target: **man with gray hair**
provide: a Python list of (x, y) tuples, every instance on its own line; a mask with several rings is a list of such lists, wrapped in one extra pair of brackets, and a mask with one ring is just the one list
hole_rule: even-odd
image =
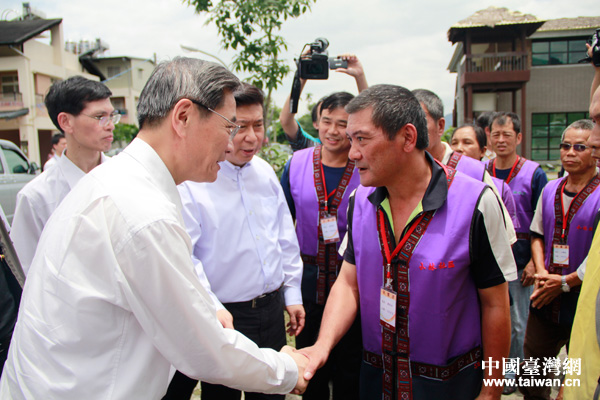
[[(524, 341), (524, 357), (542, 360), (556, 358), (561, 347), (568, 344), (577, 305), (583, 276), (579, 275), (579, 267), (588, 255), (600, 213), (600, 181), (591, 149), (587, 144), (593, 127), (592, 120), (579, 120), (568, 126), (563, 133), (560, 146), (560, 157), (562, 165), (568, 174), (565, 178), (550, 181), (542, 190), (530, 228), (532, 258), (535, 268), (535, 289), (531, 297), (531, 306)], [(549, 398), (550, 386), (521, 385), (520, 389), (527, 399)], [(544, 369), (536, 379), (556, 378)]]
[[(506, 231), (496, 227), (502, 223), (502, 213), (497, 198), (486, 185), (442, 165), (426, 152), (428, 141), (425, 115), (414, 95), (404, 87), (377, 84), (362, 92), (345, 107), (349, 114), (347, 132), (351, 142), (350, 159), (356, 162), (361, 184), (352, 196), (348, 210), (348, 229), (345, 241), (344, 264), (327, 300), (318, 340), (315, 345), (298, 351), (310, 357), (304, 378), (310, 379), (316, 368), (324, 364), (332, 348), (350, 326), (360, 309), (364, 352), (360, 381), (360, 399), (473, 399), (479, 395), (499, 398), (502, 387), (482, 386), (482, 378), (500, 378), (502, 370), (491, 367), (508, 355), (510, 335), (507, 281), (517, 277)], [(481, 368), (483, 359), (489, 367)]]
[(285, 354), (269, 349), (261, 349), (237, 331), (223, 328), (217, 319), (213, 302), (198, 280), (191, 261), (191, 243), (181, 216), (182, 206), (176, 185), (186, 180), (213, 181), (239, 127), (235, 123), (236, 107), (233, 92), (239, 85), (238, 79), (226, 69), (216, 64), (188, 58), (177, 58), (158, 65), (141, 93), (138, 108), (140, 130), (136, 138), (121, 154), (84, 177), (52, 215), (43, 233), (27, 279), (18, 320), (0, 386), (0, 398), (21, 399), (160, 399), (166, 392), (172, 366), (188, 376), (245, 390), (274, 393), (303, 391), (302, 366), (307, 360), (286, 347)]

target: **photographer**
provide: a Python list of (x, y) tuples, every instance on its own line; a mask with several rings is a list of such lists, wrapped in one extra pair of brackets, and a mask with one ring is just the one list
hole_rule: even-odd
[[(313, 146), (320, 142), (308, 137), (309, 135), (306, 133), (295, 119), (296, 113), (290, 112), (291, 94), (285, 102), (280, 115), (280, 122), (287, 138), (294, 151)], [(347, 62), (347, 68), (336, 68), (335, 71), (345, 73), (355, 78), (359, 93), (368, 87), (366, 77), (361, 63), (355, 55), (351, 54), (344, 54), (337, 57), (337, 58)], [(308, 80), (300, 78), (300, 94)], [(318, 104), (316, 125), (318, 126), (321, 109), (320, 104)], [(309, 54), (311, 50), (309, 50), (303, 54), (305, 55)]]

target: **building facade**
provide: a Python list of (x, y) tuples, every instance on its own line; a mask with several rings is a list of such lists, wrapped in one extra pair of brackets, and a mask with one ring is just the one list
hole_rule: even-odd
[(454, 127), (473, 120), (481, 113), (487, 111), (513, 111), (521, 116), (523, 137), (519, 152), (524, 156), (537, 161), (556, 161), (559, 157), (560, 136), (567, 125), (575, 120), (588, 117), (589, 89), (594, 70), (587, 64), (578, 63), (585, 55), (585, 43), (600, 26), (600, 17), (567, 18), (545, 21), (538, 19), (533, 15), (510, 11), (505, 8), (489, 7), (452, 26), (448, 32), (448, 39), (457, 46), (447, 69), (457, 74), (453, 119)]

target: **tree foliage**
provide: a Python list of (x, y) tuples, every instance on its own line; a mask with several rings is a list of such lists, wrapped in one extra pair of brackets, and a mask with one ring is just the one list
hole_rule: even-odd
[(197, 14), (206, 12), (209, 16), (208, 22), (215, 23), (221, 38), (222, 46), (226, 49), (240, 49), (235, 56), (232, 64), (235, 72), (250, 72), (249, 82), (267, 92), (265, 104), (267, 118), (270, 123), (270, 114), (268, 110), (272, 93), (282, 82), (283, 78), (289, 73), (290, 69), (283, 60), (279, 58), (281, 51), (287, 49), (287, 45), (283, 37), (276, 33), (288, 18), (296, 18), (309, 10), (311, 5), (317, 0), (222, 0), (218, 1), (206, 0), (184, 0), (185, 3), (194, 7)]
[(113, 133), (114, 140), (122, 142), (125, 145), (129, 144), (136, 136), (139, 130), (137, 126), (133, 124), (128, 124), (120, 123), (115, 126)]

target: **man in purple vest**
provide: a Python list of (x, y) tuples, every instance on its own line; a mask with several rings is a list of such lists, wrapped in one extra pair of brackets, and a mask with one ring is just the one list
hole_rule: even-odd
[[(454, 151), (468, 157), (481, 161), (487, 150), (486, 134), (482, 128), (474, 124), (465, 124), (455, 129), (452, 133), (451, 140), (451, 146)], [(494, 177), (490, 177), (500, 196), (514, 226), (518, 227), (518, 220), (516, 214), (516, 208), (512, 191), (505, 181)]]
[[(598, 221), (600, 205), (600, 180), (596, 168), (596, 162), (587, 143), (594, 124), (589, 120), (579, 120), (567, 127), (563, 133), (560, 146), (561, 163), (568, 175), (564, 178), (551, 181), (543, 190), (531, 226), (531, 241), (532, 257), (536, 270), (535, 281), (535, 289), (531, 297), (532, 302), (525, 335), (524, 354), (526, 359), (532, 357), (539, 360), (556, 357), (561, 347), (568, 344), (582, 281), (578, 275), (578, 268), (589, 252), (594, 232)], [(523, 386), (519, 389), (525, 394), (525, 399), (548, 399), (550, 394), (550, 386)], [(533, 378), (546, 379), (544, 369), (540, 369), (540, 375)], [(551, 374), (547, 378), (557, 378)]]
[[(488, 170), (492, 176), (505, 180), (512, 190), (517, 209), (517, 216), (519, 220), (519, 227), (517, 231), (517, 241), (513, 246), (513, 252), (518, 272), (519, 279), (509, 282), (509, 289), (512, 300), (511, 311), (511, 347), (510, 358), (523, 360), (523, 346), (525, 331), (529, 310), (529, 298), (532, 293), (532, 286), (534, 282), (535, 267), (531, 258), (531, 249), (529, 231), (535, 208), (541, 192), (547, 181), (546, 175), (538, 164), (517, 155), (517, 145), (521, 143), (522, 137), (520, 120), (517, 114), (509, 112), (500, 112), (495, 114), (491, 124), (491, 133), (490, 137), (493, 149), (497, 156), (487, 163)], [(507, 387), (504, 394), (509, 394), (515, 391), (515, 387)], [(507, 378), (514, 378), (514, 373), (507, 373)]]
[(428, 141), (425, 115), (414, 95), (408, 89), (391, 85), (376, 85), (364, 91), (345, 108), (349, 113), (347, 132), (352, 143), (349, 155), (359, 171), (361, 184), (350, 200), (348, 211), (348, 231), (345, 241), (344, 263), (327, 302), (318, 340), (313, 347), (298, 350), (310, 358), (305, 375), (309, 380), (314, 371), (325, 363), (331, 350), (351, 325), (360, 309), (364, 353), (360, 383), (361, 399), (450, 399), (499, 398), (502, 387), (482, 386), (482, 378), (501, 378), (500, 361), (508, 354), (510, 337), (507, 281), (517, 277), (506, 230), (496, 228), (504, 220), (498, 200), (488, 186), (439, 163), (426, 150)]
[[(429, 145), (426, 150), (437, 160), (442, 163), (464, 173), (473, 178), (489, 185), (497, 196), (502, 199), (501, 195), (493, 181), (490, 175), (486, 170), (484, 164), (470, 157), (465, 157), (460, 153), (454, 151), (448, 143), (442, 141), (441, 139), (445, 131), (445, 119), (443, 114), (444, 110), (442, 100), (434, 93), (426, 89), (417, 89), (412, 91), (419, 102), (426, 116)], [(502, 201), (504, 220), (511, 245), (517, 241), (515, 229), (509, 213)]]
[[(297, 236), (304, 265), (301, 288), (306, 317), (304, 330), (296, 337), (296, 347), (311, 346), (316, 341), (326, 299), (339, 271), (342, 260), (338, 253), (339, 244), (346, 232), (346, 214), (349, 196), (359, 184), (359, 177), (354, 168), (354, 162), (348, 160), (350, 145), (346, 133), (348, 115), (344, 108), (353, 97), (350, 93), (338, 92), (326, 97), (322, 103), (322, 113), (319, 122), (319, 135), (322, 145), (297, 151), (285, 166), (281, 182), (292, 216), (295, 220)], [(329, 363), (311, 381), (304, 395), (305, 400), (320, 399), (329, 400), (329, 381), (333, 381), (333, 399), (358, 399), (358, 376), (361, 359), (360, 325), (358, 321), (334, 351)]]

